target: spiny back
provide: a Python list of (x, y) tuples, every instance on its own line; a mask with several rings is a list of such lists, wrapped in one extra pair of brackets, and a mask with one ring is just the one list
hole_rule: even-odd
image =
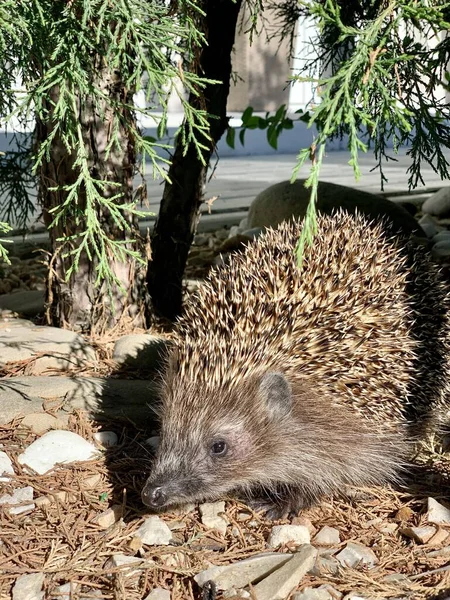
[[(338, 213), (332, 216), (318, 216), (318, 232), (312, 247), (308, 248), (301, 268), (296, 264), (295, 249), (302, 227), (301, 223), (284, 223), (275, 230), (269, 230), (241, 254), (233, 256), (228, 265), (213, 270), (197, 295), (189, 299), (177, 328), (178, 344), (178, 377), (197, 382), (213, 390), (238, 385), (241, 380), (263, 369), (280, 369), (292, 378), (310, 381), (319, 393), (331, 392), (341, 403), (353, 406), (365, 416), (378, 420), (404, 420), (410, 404), (425, 406), (442, 397), (443, 391), (426, 376), (422, 386), (413, 384), (418, 370), (419, 355), (428, 325), (421, 322), (423, 311), (440, 315), (438, 339), (442, 353), (448, 349), (449, 328), (448, 317), (438, 303), (449, 304), (442, 281), (426, 257), (420, 252), (412, 259), (403, 245), (386, 236), (383, 224), (374, 224), (359, 216)], [(428, 292), (426, 308), (420, 298), (420, 283), (435, 284), (440, 293)], [(448, 365), (443, 359), (442, 366), (447, 387)]]

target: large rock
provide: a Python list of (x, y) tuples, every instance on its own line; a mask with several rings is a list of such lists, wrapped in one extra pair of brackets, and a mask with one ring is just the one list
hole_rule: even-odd
[(70, 412), (74, 409), (85, 410), (96, 416), (106, 416), (110, 417), (123, 416), (152, 427), (155, 421), (155, 414), (150, 407), (156, 403), (156, 385), (147, 380), (131, 380), (76, 377), (63, 377), (25, 376), (5, 379), (0, 383), (0, 424), (8, 423), (16, 417), (38, 412), (42, 410), (44, 402), (50, 400), (62, 405), (65, 411)]
[[(342, 208), (351, 213), (358, 211), (373, 219), (386, 218), (391, 222), (393, 231), (405, 233), (409, 235), (413, 233), (422, 237), (424, 233), (412, 215), (400, 205), (390, 201), (383, 197), (361, 190), (326, 182), (319, 182), (317, 207), (320, 212), (331, 214), (334, 210)], [(304, 187), (305, 180), (297, 180), (292, 184), (288, 181), (284, 181), (271, 186), (256, 196), (249, 209), (248, 218), (248, 228), (278, 226), (282, 221), (305, 216), (310, 197), (310, 190)]]
[(25, 316), (33, 317), (44, 312), (45, 292), (40, 290), (27, 290), (0, 296), (0, 311), (9, 310)]
[(95, 350), (79, 335), (67, 330), (44, 326), (36, 326), (32, 327), (26, 326), (7, 329), (0, 329), (0, 364), (3, 365), (9, 362), (29, 359), (38, 356), (34, 364), (34, 374), (38, 374), (49, 368), (69, 370), (83, 365), (89, 362), (95, 362), (96, 358)]
[(138, 368), (142, 371), (154, 371), (159, 369), (162, 365), (164, 356), (168, 346), (169, 340), (160, 336), (155, 336), (148, 334), (131, 334), (121, 337), (116, 341), (113, 352), (113, 359), (120, 364), (133, 368)]
[(440, 189), (427, 199), (424, 203), (421, 210), (425, 213), (441, 217), (446, 217), (450, 215), (450, 186)]

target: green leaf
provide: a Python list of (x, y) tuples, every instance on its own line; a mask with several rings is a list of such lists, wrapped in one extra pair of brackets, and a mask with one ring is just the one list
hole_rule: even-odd
[(253, 112), (253, 107), (249, 106), (244, 111), (241, 118), (242, 120), (243, 125), (247, 125), (247, 123), (248, 119), (252, 116)]
[(235, 139), (236, 129), (230, 126), (227, 130), (226, 138), (226, 142), (230, 148), (235, 149)]

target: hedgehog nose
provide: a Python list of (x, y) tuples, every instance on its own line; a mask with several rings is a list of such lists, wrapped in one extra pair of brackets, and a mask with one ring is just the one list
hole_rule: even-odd
[(146, 488), (142, 491), (142, 499), (144, 503), (148, 506), (152, 508), (159, 508), (163, 506), (167, 503), (167, 497), (162, 488), (163, 487)]

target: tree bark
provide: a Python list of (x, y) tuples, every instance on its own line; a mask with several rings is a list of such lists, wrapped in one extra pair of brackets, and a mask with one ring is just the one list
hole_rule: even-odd
[[(48, 160), (44, 160), (41, 167), (39, 197), (46, 226), (49, 230), (51, 248), (49, 276), (47, 283), (47, 320), (51, 325), (90, 332), (95, 328), (111, 327), (124, 319), (133, 319), (138, 326), (144, 323), (143, 299), (145, 284), (145, 274), (139, 275), (135, 261), (130, 258), (124, 263), (110, 255), (109, 265), (122, 286), (114, 284), (110, 294), (104, 284), (96, 285), (98, 260), (82, 252), (77, 272), (66, 278), (73, 259), (64, 255), (67, 251), (75, 248), (79, 241), (69, 238), (84, 231), (86, 223), (86, 190), (82, 188), (78, 197), (74, 217), (60, 221), (50, 228), (55, 216), (52, 209), (63, 204), (67, 197), (67, 192), (60, 187), (73, 184), (81, 172), (75, 164), (76, 154), (68, 152), (58, 132), (52, 141)], [(79, 100), (79, 121), (91, 175), (96, 179), (120, 183), (120, 187), (109, 186), (100, 193), (106, 198), (121, 192), (124, 196), (116, 202), (124, 203), (131, 201), (133, 189), (132, 181), (135, 163), (135, 148), (126, 124), (134, 123), (134, 115), (129, 109), (122, 109), (118, 135), (119, 145), (114, 147), (107, 158), (106, 148), (110, 138), (114, 99), (120, 99), (132, 106), (132, 91), (127, 91), (117, 73), (104, 65), (101, 57), (97, 57), (93, 66), (93, 85), (104, 91), (105, 97), (100, 107), (98, 98), (95, 105), (92, 99)], [(135, 248), (137, 242), (131, 242), (131, 238), (139, 239), (137, 221), (133, 215), (127, 214), (126, 218), (131, 227), (130, 233), (120, 230), (107, 210), (98, 208), (97, 213), (103, 228), (112, 240), (129, 240), (129, 247)], [(52, 108), (59, 99), (59, 90), (54, 88), (49, 93), (47, 120), (37, 120), (36, 131), (37, 143), (44, 142), (53, 132)], [(54, 186), (59, 186), (59, 190), (50, 190)]]
[(190, 144), (185, 152), (179, 137), (177, 141), (171, 165), (168, 174), (171, 183), (166, 182), (160, 209), (152, 238), (152, 258), (148, 272), (148, 286), (155, 313), (170, 320), (174, 320), (181, 312), (182, 302), (182, 279), (190, 247), (198, 224), (200, 207), (203, 201), (203, 192), (209, 161), (217, 143), (227, 128), (228, 124), (226, 110), (232, 66), (231, 55), (234, 42), (237, 22), (242, 0), (206, 0), (203, 6), (205, 13), (205, 29), (207, 44), (202, 49), (198, 63), (198, 73), (206, 78), (220, 81), (223, 83), (207, 85), (200, 98), (191, 93), (189, 101), (193, 106), (205, 109), (209, 114), (209, 131), (211, 139), (206, 150), (202, 152), (205, 165), (199, 158), (194, 145)]

